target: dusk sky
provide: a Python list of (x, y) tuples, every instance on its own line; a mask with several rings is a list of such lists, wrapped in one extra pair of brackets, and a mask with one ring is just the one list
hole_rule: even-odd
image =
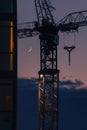
[[(64, 45), (63, 34), (59, 32), (59, 36), (58, 57), (58, 69), (60, 69), (60, 85), (59, 106), (59, 130), (86, 130), (87, 128), (87, 57), (87, 26), (80, 28), (78, 33), (76, 33), (76, 49), (71, 52), (71, 66), (68, 66), (68, 53), (63, 49)], [(37, 130), (37, 99), (37, 79), (32, 79), (32, 77), (38, 78), (38, 72), (40, 69), (40, 49), (39, 47), (40, 43), (38, 37), (38, 36), (34, 37), (28, 38), (18, 40), (18, 87), (18, 119), (18, 130), (32, 130), (36, 129)], [(68, 14), (72, 12), (82, 11), (83, 10), (87, 10), (87, 0), (51, 0), (52, 4), (55, 8), (54, 12), (53, 14), (56, 22), (57, 22)], [(17, 0), (18, 2), (18, 23), (37, 21), (34, 3), (34, 0)], [(71, 34), (65, 34), (65, 45), (74, 45), (74, 34), (70, 35)], [(32, 48), (32, 50), (29, 54), (29, 48)], [(34, 126), (33, 124), (34, 121)]]
[[(58, 67), (60, 70), (60, 79), (62, 79), (65, 77), (68, 79), (79, 79), (87, 83), (86, 76), (87, 78), (87, 68), (86, 70), (87, 64), (86, 56), (87, 54), (87, 27), (85, 26), (86, 27), (79, 28), (79, 32), (77, 33), (76, 34), (76, 49), (71, 52), (71, 66), (68, 66), (68, 53), (62, 48), (64, 47), (63, 34), (61, 33), (59, 33), (59, 38), (60, 38), (59, 42), (58, 51)], [(39, 63), (40, 65), (40, 61), (39, 59), (40, 55), (39, 54), (40, 51), (39, 46), (40, 45), (39, 41), (38, 36), (34, 37), (28, 38), (18, 40), (18, 77), (25, 77), (29, 78), (34, 77), (38, 77), (38, 72), (40, 68)], [(54, 12), (53, 14), (56, 22), (57, 22), (65, 16), (70, 13), (73, 12), (85, 10), (87, 9), (87, 1), (85, 0), (79, 0), (79, 3), (78, 0), (54, 0), (53, 3), (52, 3), (55, 8)], [(18, 0), (18, 23), (29, 22), (35, 21), (37, 20), (36, 15), (34, 3), (34, 1), (26, 0)], [(65, 34), (65, 44), (68, 45), (74, 45), (74, 34), (70, 35)], [(27, 53), (27, 52), (30, 47), (32, 47), (32, 51), (31, 53)]]

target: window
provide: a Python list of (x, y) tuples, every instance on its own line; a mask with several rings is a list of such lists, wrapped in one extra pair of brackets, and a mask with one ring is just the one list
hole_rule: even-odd
[(12, 118), (13, 110), (13, 82), (11, 80), (7, 80), (3, 79), (5, 80), (0, 80), (0, 130), (4, 129), (2, 130), (6, 129), (5, 130), (9, 129), (10, 130), (11, 129), (12, 130), (12, 120), (13, 116)]
[(13, 0), (0, 0), (0, 13), (13, 13)]
[(14, 45), (13, 40), (13, 22), (11, 21), (9, 22), (0, 22), (0, 71), (8, 70), (12, 71), (13, 69), (13, 52), (14, 47), (13, 43)]

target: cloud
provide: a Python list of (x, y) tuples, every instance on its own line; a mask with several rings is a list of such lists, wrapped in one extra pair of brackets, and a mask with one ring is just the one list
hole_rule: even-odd
[(29, 89), (33, 90), (37, 89), (38, 83), (38, 79), (34, 78), (29, 79), (25, 78), (18, 78), (18, 82), (17, 83), (19, 88), (22, 89)]
[[(87, 87), (84, 82), (83, 82), (79, 80), (75, 79), (76, 80), (71, 81), (73, 80), (64, 80), (60, 81), (59, 86), (59, 95), (60, 99), (63, 98), (77, 98), (75, 97), (82, 98), (87, 98)], [(38, 90), (38, 79), (36, 78), (27, 79), (25, 78), (19, 78), (18, 81), (18, 91), (27, 91), (25, 90), (33, 92), (31, 91), (33, 91), (37, 92)]]
[[(59, 82), (59, 88), (62, 89), (66, 89), (70, 90), (73, 89), (71, 90), (77, 89), (75, 90), (83, 89), (87, 90), (87, 85), (83, 82), (80, 80), (76, 79), (72, 80), (67, 80), (66, 78), (60, 81)], [(36, 78), (27, 79), (25, 78), (18, 78), (18, 87), (19, 85), (21, 89), (26, 89), (24, 88), (29, 89), (37, 89), (38, 85), (38, 79)]]
[(75, 81), (69, 80), (64, 80), (60, 81), (60, 88), (73, 89), (87, 89), (87, 85), (85, 85), (85, 83), (77, 79), (73, 80)]
[[(87, 128), (87, 89), (84, 87), (83, 89), (82, 87), (85, 86), (84, 82), (83, 82), (79, 80), (75, 79), (74, 81), (70, 80), (60, 81), (59, 96), (59, 116), (58, 125), (59, 123), (59, 130), (74, 130), (72, 129), (79, 130), (86, 130)], [(38, 90), (37, 92), (38, 83), (37, 85), (38, 79), (34, 78), (30, 79), (21, 78), (19, 79), (18, 80), (18, 113), (17, 130), (31, 130), (38, 129)], [(68, 89), (67, 87), (68, 85)], [(34, 126), (33, 124), (34, 122)], [(80, 89), (77, 89), (78, 88)]]

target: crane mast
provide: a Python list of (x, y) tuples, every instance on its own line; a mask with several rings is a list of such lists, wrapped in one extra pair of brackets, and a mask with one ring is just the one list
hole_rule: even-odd
[(43, 19), (49, 20), (51, 23), (54, 23), (54, 21), (53, 17), (52, 12), (54, 9), (54, 8), (51, 3), (50, 0), (34, 0), (36, 10), (37, 18), (39, 26), (41, 26)]
[(54, 21), (52, 14), (53, 9), (54, 9), (51, 5), (50, 1), (48, 0), (34, 0), (36, 9), (37, 17), (38, 20), (37, 29), (39, 33), (40, 45), (40, 71), (38, 72), (39, 76), (38, 96), (38, 130), (58, 130), (58, 81), (59, 83), (58, 79), (59, 75), (58, 77), (59, 72), (57, 68), (57, 53), (58, 37), (58, 33), (57, 28)]
[(48, 32), (47, 33), (45, 29), (44, 32), (40, 34), (39, 38), (40, 40), (40, 65), (39, 78), (38, 97), (38, 106), (39, 104), (38, 113), (39, 121), (38, 127), (39, 125), (39, 130), (58, 130), (58, 99), (58, 74), (59, 72), (57, 68), (57, 49), (58, 41), (54, 39), (54, 38), (56, 34), (51, 33), (50, 31)]

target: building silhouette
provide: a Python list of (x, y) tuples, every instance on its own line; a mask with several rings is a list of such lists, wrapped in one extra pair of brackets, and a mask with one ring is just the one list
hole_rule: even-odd
[(16, 4), (16, 0), (0, 0), (0, 130), (16, 130), (16, 106), (17, 88), (17, 15)]

